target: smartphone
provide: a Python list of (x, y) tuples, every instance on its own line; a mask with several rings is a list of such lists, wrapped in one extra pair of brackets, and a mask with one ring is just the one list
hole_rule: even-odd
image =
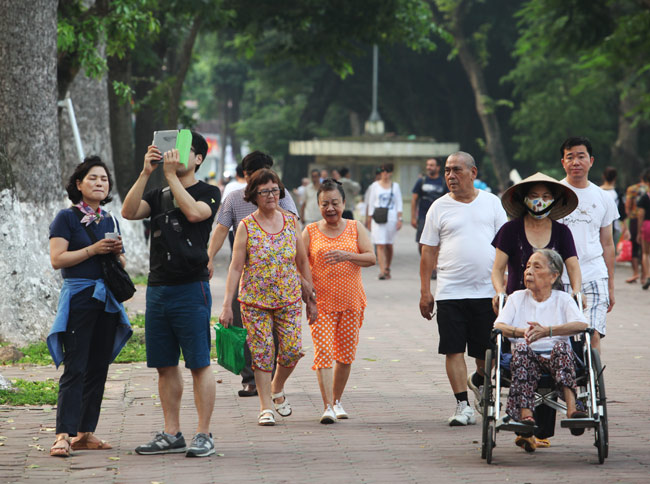
[[(154, 131), (154, 134), (152, 144), (158, 148), (161, 154), (161, 155), (170, 150), (176, 148), (176, 143), (178, 135), (179, 130), (166, 130), (162, 131)], [(160, 160), (154, 161), (153, 160), (152, 164), (160, 164), (164, 163), (162, 157)]]
[(106, 232), (104, 238), (108, 239), (119, 240), (119, 233), (117, 232)]

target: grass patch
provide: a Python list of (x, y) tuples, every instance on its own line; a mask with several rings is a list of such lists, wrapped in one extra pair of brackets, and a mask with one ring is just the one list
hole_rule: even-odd
[(145, 318), (144, 314), (138, 314), (132, 318), (131, 317), (130, 322), (133, 327), (144, 328), (145, 326)]
[(142, 362), (146, 360), (145, 335), (143, 331), (136, 331), (132, 336), (116, 358), (114, 363), (123, 363)]
[(134, 284), (137, 285), (147, 285), (148, 281), (148, 276), (146, 275), (138, 275), (136, 276), (132, 276), (131, 278)]
[(9, 390), (0, 390), (0, 405), (20, 406), (27, 405), (54, 405), (57, 403), (58, 391), (58, 383), (53, 380), (49, 379), (43, 382), (39, 381), (29, 381), (22, 379), (12, 380), (13, 389)]
[(45, 341), (41, 341), (19, 349), (25, 356), (14, 363), (16, 364), (33, 364), (41, 366), (51, 365), (53, 362)]

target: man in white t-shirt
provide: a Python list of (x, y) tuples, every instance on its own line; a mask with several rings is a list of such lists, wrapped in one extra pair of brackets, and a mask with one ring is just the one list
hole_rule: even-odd
[[(421, 289), (420, 310), (423, 317), (430, 320), (433, 316), (434, 300), (437, 304), (437, 320), (440, 339), (438, 352), (445, 355), (447, 375), (457, 402), (455, 414), (448, 420), (451, 427), (476, 423), (474, 411), (469, 405), (467, 390), (468, 386), (467, 370), (464, 355), (467, 346), (468, 355), (476, 360), (477, 370), (472, 376), (476, 394), (482, 379), (485, 351), (490, 347), (490, 335), (495, 317), (491, 303), (494, 292), (491, 282), (491, 271), (496, 252), (491, 243), (498, 230), (507, 220), (506, 214), (497, 196), (474, 187), (477, 170), (473, 157), (466, 152), (456, 152), (447, 158), (444, 171), (445, 180), (450, 192), (434, 201), (427, 214), (420, 242), (422, 249), (420, 268)], [(431, 273), (437, 268), (437, 282), (435, 300), (430, 290)]]
[[(612, 223), (619, 218), (618, 210), (612, 198), (603, 190), (588, 180), (589, 171), (594, 164), (591, 142), (586, 137), (573, 137), (565, 140), (560, 149), (562, 157), (561, 161), (567, 175), (561, 182), (571, 188), (577, 194), (579, 202), (578, 207), (570, 215), (558, 221), (570, 227), (575, 242), (582, 276), (582, 290), (587, 300), (587, 318), (591, 327), (597, 330), (592, 341), (594, 347), (600, 350), (600, 340), (606, 334), (606, 315), (614, 305), (614, 282), (615, 248), (613, 240)], [(562, 276), (566, 291), (570, 291), (568, 277)]]

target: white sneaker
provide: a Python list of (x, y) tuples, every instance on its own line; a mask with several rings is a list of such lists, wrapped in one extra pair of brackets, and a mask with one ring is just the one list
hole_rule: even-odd
[(336, 422), (337, 421), (337, 417), (334, 411), (331, 406), (332, 405), (328, 405), (320, 420), (321, 425), (322, 424), (332, 424)]
[(347, 413), (342, 406), (339, 400), (336, 400), (333, 409), (337, 419), (347, 419), (349, 418)]
[(468, 404), (468, 402), (462, 401), (457, 404), (456, 410), (453, 416), (449, 418), (449, 426), (464, 426), (474, 424), (476, 423), (476, 420), (474, 410)]

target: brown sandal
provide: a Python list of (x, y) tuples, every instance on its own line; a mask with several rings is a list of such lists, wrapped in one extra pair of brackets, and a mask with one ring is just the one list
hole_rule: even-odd
[(50, 455), (58, 457), (69, 457), (71, 452), (70, 437), (57, 437), (53, 445), (50, 450)]
[(71, 446), (72, 450), (107, 450), (112, 449), (111, 444), (106, 441), (102, 440), (93, 441), (89, 441), (87, 436), (85, 436), (75, 441), (71, 441)]

